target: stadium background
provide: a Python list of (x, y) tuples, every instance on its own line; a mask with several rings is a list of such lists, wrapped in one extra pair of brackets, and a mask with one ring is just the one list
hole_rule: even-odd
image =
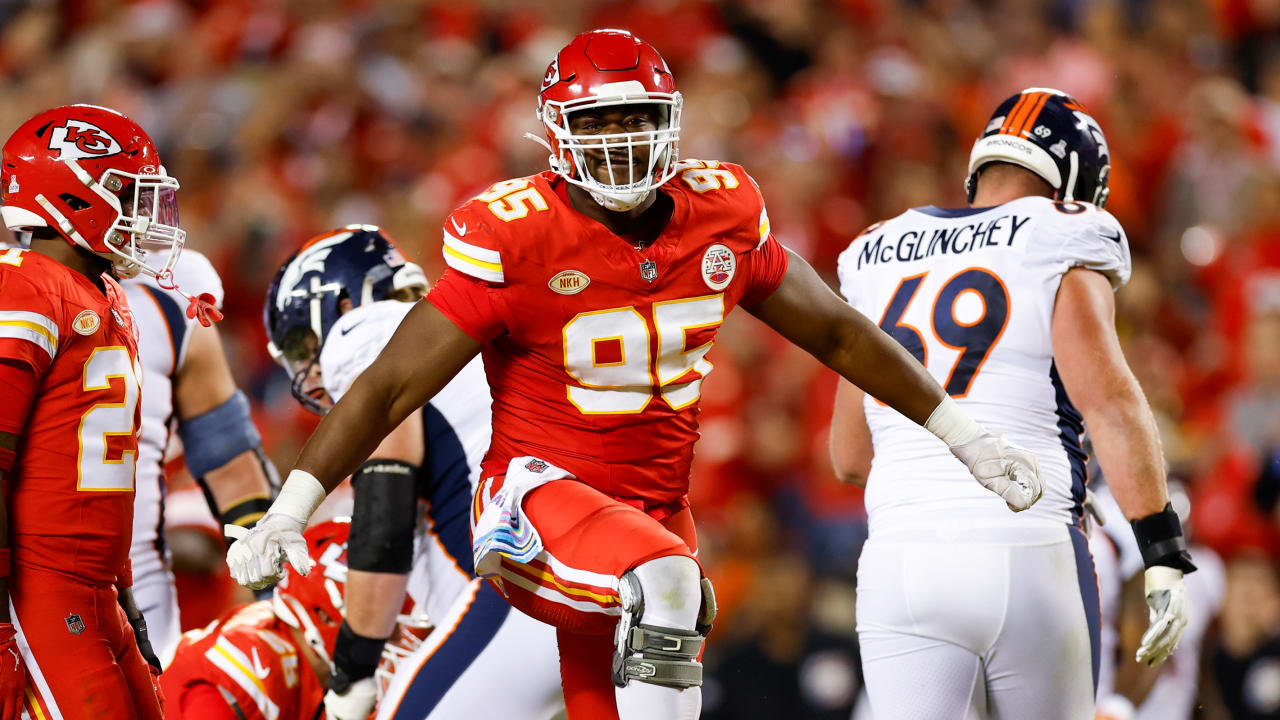
[[(287, 469), (314, 422), (290, 397), (286, 378), (267, 357), (261, 315), (264, 292), (277, 263), (311, 234), (349, 222), (380, 223), (433, 278), (441, 271), (439, 223), (453, 206), (494, 181), (544, 170), (544, 151), (520, 135), (540, 131), (532, 113), (539, 80), (552, 54), (577, 31), (600, 26), (627, 27), (659, 47), (686, 98), (682, 156), (742, 162), (763, 188), (777, 236), (833, 280), (836, 255), (863, 226), (917, 204), (961, 205), (968, 148), (998, 100), (1026, 86), (1060, 87), (1082, 99), (1105, 129), (1113, 156), (1110, 206), (1128, 231), (1134, 252), (1134, 277), (1118, 298), (1123, 345), (1160, 421), (1171, 470), (1191, 488), (1194, 535), (1228, 562), (1226, 605), (1205, 647), (1202, 718), (1280, 717), (1280, 588), (1275, 571), (1280, 527), (1280, 158), (1280, 3), (1270, 0), (1063, 0), (1052, 2), (945, 0), (796, 0), (607, 2), (288, 0), (8, 2), (0, 3), (0, 127), (11, 129), (42, 108), (88, 101), (123, 110), (150, 131), (181, 185), (180, 206), (190, 245), (211, 256), (227, 287), (223, 340), (277, 466)], [(723, 606), (710, 651), (706, 718), (846, 718), (858, 683), (852, 638), (855, 559), (866, 529), (859, 490), (839, 486), (828, 467), (826, 435), (835, 376), (742, 313), (729, 320), (712, 355), (693, 490), (706, 564)]]

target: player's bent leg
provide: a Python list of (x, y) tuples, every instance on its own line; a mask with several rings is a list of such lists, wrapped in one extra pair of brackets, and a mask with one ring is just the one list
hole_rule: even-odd
[(613, 638), (607, 635), (588, 635), (557, 629), (557, 642), (560, 660), (561, 681), (569, 720), (620, 720), (615, 688), (608, 671), (615, 649)]
[(699, 662), (705, 631), (699, 631), (699, 619), (703, 603), (703, 586), (700, 567), (692, 558), (677, 555), (658, 558), (644, 562), (622, 576), (620, 588), (622, 614), (615, 636), (616, 651), (612, 661), (612, 677), (615, 685), (618, 710), (621, 720), (640, 720), (646, 718), (697, 719), (701, 706), (702, 666)]

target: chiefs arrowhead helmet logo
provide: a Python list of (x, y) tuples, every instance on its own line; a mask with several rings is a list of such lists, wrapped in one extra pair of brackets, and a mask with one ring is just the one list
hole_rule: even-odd
[(545, 91), (553, 85), (560, 81), (560, 77), (558, 63), (558, 55), (551, 63), (544, 76), (542, 84), (542, 91)]
[(95, 125), (81, 120), (68, 119), (64, 125), (51, 128), (49, 143), (49, 149), (59, 151), (58, 160), (94, 158), (108, 156), (121, 152), (122, 148), (119, 142), (106, 132)]

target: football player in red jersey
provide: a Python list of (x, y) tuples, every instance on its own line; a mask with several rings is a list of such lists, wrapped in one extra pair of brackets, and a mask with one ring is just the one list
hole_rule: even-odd
[(552, 171), (498, 183), (455, 211), (444, 225), (446, 272), (426, 299), (409, 314), (380, 356), (320, 424), (267, 516), (227, 555), (234, 577), (253, 587), (280, 577), (282, 560), (305, 567), (300, 529), (326, 492), (356, 468), (384, 436), (481, 351), (493, 396), (493, 435), (473, 510), (473, 551), (478, 572), (491, 578), (516, 608), (557, 627), (563, 683), (570, 719), (670, 720), (697, 717), (701, 703), (701, 646), (714, 614), (714, 598), (695, 558), (698, 547), (686, 494), (702, 378), (712, 369), (705, 357), (727, 312), (739, 304), (851, 381), (941, 437), (976, 477), (1017, 511), (1029, 507), (1041, 493), (1035, 457), (976, 425), (896, 342), (838, 298), (806, 263), (774, 239), (759, 189), (741, 166), (677, 158), (682, 97), (657, 50), (623, 30), (600, 30), (581, 34), (557, 54), (544, 77), (537, 111), (546, 128)]
[[(331, 658), (343, 619), (350, 521), (345, 517), (316, 524), (304, 533), (308, 554), (317, 567), (306, 576), (291, 570), (273, 590), (273, 598), (235, 607), (205, 628), (184, 633), (173, 660), (160, 679), (166, 700), (166, 717), (172, 720), (310, 720), (319, 716), (332, 664)], [(398, 633), (383, 651), (382, 671), (420, 639), (406, 625), (410, 619), (402, 614)]]
[(15, 720), (25, 712), (36, 718), (161, 717), (151, 673), (159, 670), (131, 595), (128, 559), (139, 423), (139, 377), (136, 332), (128, 304), (115, 278), (144, 272), (165, 278), (183, 244), (183, 231), (176, 226), (175, 179), (166, 175), (151, 138), (129, 118), (105, 108), (77, 104), (42, 112), (18, 128), (4, 144), (0, 186), (5, 226), (32, 233), (30, 248), (0, 250), (0, 454), (0, 596), (0, 720)]

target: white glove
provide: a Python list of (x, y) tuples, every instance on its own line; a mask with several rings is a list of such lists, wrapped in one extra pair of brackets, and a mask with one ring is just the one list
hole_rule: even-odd
[(228, 549), (227, 562), (231, 576), (240, 584), (251, 589), (260, 589), (281, 580), (287, 574), (282, 564), (286, 561), (305, 577), (310, 571), (312, 562), (308, 554), (307, 544), (302, 535), (305, 524), (285, 514), (268, 512), (251, 531), (240, 526), (224, 525), (224, 533), (238, 540)]
[(961, 445), (949, 446), (952, 453), (963, 462), (981, 485), (1002, 497), (1012, 511), (1018, 512), (1029, 509), (1043, 494), (1043, 482), (1039, 475), (1038, 461), (1031, 452), (1010, 443), (1000, 436), (984, 430), (974, 439)]
[(353, 682), (345, 694), (339, 694), (332, 689), (328, 691), (324, 697), (324, 706), (329, 720), (365, 720), (372, 712), (376, 704), (377, 694), (377, 686), (374, 677), (369, 677)]
[(1150, 609), (1148, 628), (1142, 637), (1141, 644), (1136, 653), (1136, 661), (1151, 666), (1163, 662), (1175, 649), (1188, 622), (1189, 610), (1182, 570), (1156, 564), (1144, 572), (1146, 602)]
[(1106, 524), (1107, 520), (1104, 510), (1096, 495), (1092, 490), (1086, 489), (1085, 499), (1083, 504), (1083, 508), (1085, 512), (1082, 521), (1083, 528), (1087, 537), (1091, 537), (1095, 529)]

